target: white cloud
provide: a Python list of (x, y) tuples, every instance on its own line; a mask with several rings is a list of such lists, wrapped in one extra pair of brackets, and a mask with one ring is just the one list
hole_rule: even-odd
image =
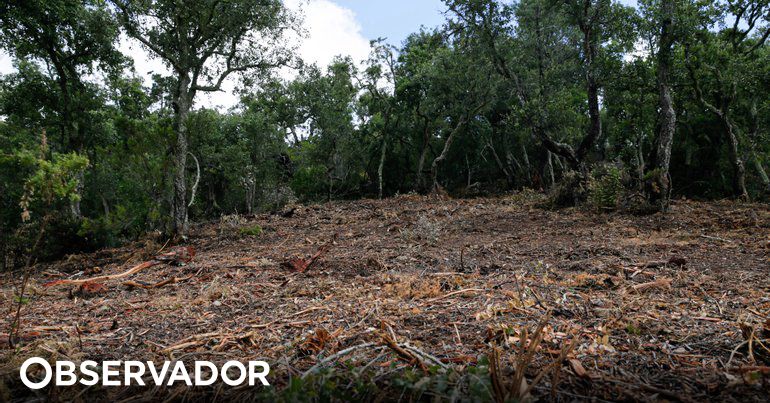
[(12, 60), (11, 56), (4, 51), (0, 49), (0, 74), (9, 74), (14, 72), (15, 68), (13, 67)]
[(156, 57), (146, 50), (139, 42), (132, 38), (127, 37), (125, 34), (121, 34), (118, 45), (118, 49), (126, 56), (133, 59), (134, 63), (134, 67), (138, 75), (144, 78), (145, 85), (152, 85), (152, 74), (170, 75), (170, 70), (164, 64), (162, 60)]
[(307, 3), (300, 0), (285, 0), (285, 4), (292, 10), (301, 10), (304, 16), (303, 27), (307, 31), (307, 36), (301, 43), (299, 50), (301, 56), (306, 62), (316, 63), (323, 68), (327, 66), (335, 56), (342, 55), (351, 56), (353, 60), (359, 62), (364, 60), (368, 57), (370, 48), (369, 41), (363, 36), (361, 26), (357, 20), (354, 12), (329, 0), (311, 0)]
[[(306, 35), (301, 38), (297, 37), (289, 38), (287, 43), (293, 43), (297, 45), (299, 55), (308, 63), (316, 63), (322, 68), (327, 67), (335, 56), (342, 55), (351, 57), (355, 62), (365, 61), (369, 53), (369, 41), (363, 36), (361, 26), (352, 10), (343, 7), (330, 0), (284, 0), (285, 4), (290, 10), (303, 13), (302, 28)], [(146, 85), (151, 85), (151, 75), (155, 73), (167, 75), (169, 71), (160, 59), (153, 57), (135, 40), (121, 36), (119, 43), (119, 50), (133, 59), (137, 74), (143, 77)], [(237, 78), (233, 77), (224, 82), (223, 91), (212, 93), (204, 93), (198, 96), (196, 106), (227, 108), (237, 105), (238, 97), (234, 92), (238, 83)], [(13, 72), (11, 57), (0, 49), (0, 73), (6, 74)], [(280, 75), (287, 78), (294, 76), (294, 72), (283, 70)]]

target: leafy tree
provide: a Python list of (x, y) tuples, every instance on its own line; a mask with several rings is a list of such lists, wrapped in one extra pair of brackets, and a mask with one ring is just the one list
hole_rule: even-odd
[(336, 59), (328, 68), (325, 75), (315, 66), (311, 66), (304, 70), (292, 89), (301, 114), (301, 130), (306, 133), (306, 138), (300, 143), (297, 154), (301, 166), (293, 180), (295, 190), (305, 189), (311, 199), (321, 197), (330, 200), (337, 194), (346, 195), (356, 191), (355, 186), (365, 179), (358, 140), (355, 136), (355, 129), (353, 121), (355, 101), (359, 89), (353, 82), (358, 73), (351, 59)]
[(674, 46), (677, 36), (675, 21), (677, 14), (677, 2), (673, 0), (659, 0), (654, 2), (650, 2), (643, 8), (650, 20), (660, 23), (654, 28), (655, 32), (651, 36), (657, 39), (656, 65), (657, 69), (658, 101), (658, 107), (659, 113), (657, 130), (653, 149), (651, 154), (647, 194), (650, 202), (662, 211), (667, 210), (671, 191), (670, 167), (671, 153), (677, 121), (677, 115), (674, 107), (671, 82), (671, 70), (673, 66)]
[(375, 132), (379, 132), (380, 144), (379, 160), (377, 171), (378, 197), (383, 198), (383, 179), (386, 156), (392, 130), (392, 125), (398, 125), (399, 114), (394, 111), (397, 107), (396, 98), (389, 92), (395, 89), (398, 81), (395, 48), (386, 44), (382, 40), (372, 41), (372, 52), (364, 75), (363, 84), (366, 92), (362, 100), (366, 106), (368, 115), (370, 119), (369, 123)]
[(633, 19), (634, 13), (630, 9), (610, 0), (563, 0), (556, 2), (563, 6), (569, 21), (577, 27), (581, 35), (580, 42), (580, 52), (582, 60), (586, 86), (589, 122), (586, 134), (582, 139), (574, 155), (577, 160), (583, 163), (594, 145), (602, 136), (602, 126), (599, 103), (600, 92), (607, 70), (606, 66), (630, 49), (635, 38), (633, 31)]
[(729, 160), (733, 170), (732, 188), (735, 195), (746, 200), (749, 196), (746, 185), (745, 170), (740, 143), (743, 129), (738, 121), (740, 115), (750, 111), (758, 98), (767, 94), (756, 85), (764, 79), (756, 76), (766, 73), (759, 65), (767, 65), (767, 58), (761, 59), (762, 48), (770, 35), (770, 1), (742, 0), (738, 1), (716, 2), (707, 5), (697, 2), (690, 5), (687, 23), (690, 31), (685, 44), (685, 62), (696, 101), (717, 119), (727, 144)]
[(394, 94), (398, 99), (401, 106), (400, 113), (405, 114), (404, 118), (408, 123), (409, 129), (413, 134), (410, 143), (418, 145), (411, 148), (417, 151), (414, 185), (411, 189), (423, 192), (427, 191), (429, 187), (426, 180), (426, 163), (440, 129), (443, 125), (440, 111), (444, 108), (443, 98), (439, 98), (443, 90), (438, 88), (438, 83), (441, 73), (434, 61), (435, 54), (441, 49), (445, 49), (447, 44), (443, 34), (437, 31), (430, 32), (422, 31), (408, 37), (406, 42), (398, 57), (398, 61), (400, 73), (397, 77)]
[[(13, 0), (0, 4), (0, 46), (9, 51), (19, 60), (33, 61), (47, 66), (46, 78), (56, 85), (50, 93), (50, 99), (43, 102), (57, 114), (56, 127), (60, 132), (61, 150), (83, 152), (87, 143), (95, 137), (91, 121), (91, 112), (98, 107), (97, 90), (85, 80), (86, 76), (95, 72), (97, 67), (109, 74), (115, 74), (123, 68), (124, 58), (114, 47), (118, 37), (118, 28), (104, 2), (87, 0)], [(81, 217), (79, 201), (74, 201), (71, 206), (74, 217)], [(30, 72), (31, 66), (20, 66), (20, 70)], [(42, 95), (25, 93), (36, 97)]]
[(188, 133), (187, 120), (197, 93), (220, 91), (225, 80), (232, 74), (253, 71), (263, 74), (272, 68), (284, 65), (290, 60), (279, 42), (291, 19), (279, 0), (244, 0), (223, 2), (217, 0), (195, 1), (174, 1), (168, 0), (146, 1), (135, 1), (112, 0), (124, 30), (167, 64), (172, 72), (171, 102), (174, 114), (173, 129), (176, 140), (174, 148), (173, 213), (173, 231), (179, 235), (186, 235), (188, 217), (187, 182), (186, 176), (188, 153)]
[(87, 119), (89, 93), (84, 78), (98, 66), (108, 73), (114, 73), (122, 67), (123, 57), (114, 47), (118, 36), (118, 27), (103, 2), (76, 0), (24, 0), (4, 2), (0, 7), (0, 19), (2, 26), (0, 45), (12, 52), (17, 59), (41, 61), (51, 67), (51, 77), (58, 87), (60, 97), (56, 106), (57, 112), (61, 114), (62, 148), (81, 152), (87, 140), (83, 119)]

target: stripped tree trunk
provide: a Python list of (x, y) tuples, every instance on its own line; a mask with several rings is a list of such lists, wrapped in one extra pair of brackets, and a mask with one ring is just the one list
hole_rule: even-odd
[(552, 161), (553, 157), (553, 154), (549, 151), (547, 151), (546, 167), (546, 171), (545, 173), (549, 179), (550, 180), (549, 187), (549, 188), (553, 188), (556, 182), (555, 177), (554, 169)]
[(491, 150), (496, 163), (501, 171), (505, 174), (507, 183), (509, 187), (513, 187), (515, 183), (515, 179), (513, 173), (503, 162), (499, 156), (495, 148), (491, 139), (488, 139), (488, 146)]
[(448, 153), (451, 146), (458, 133), (466, 123), (466, 118), (462, 117), (458, 123), (452, 131), (445, 142), (443, 149), (440, 155), (433, 160), (431, 168), (432, 179), (433, 183), (432, 190), (433, 192), (437, 192), (440, 187), (438, 183), (438, 165), (447, 158)]
[(653, 175), (648, 191), (649, 199), (651, 203), (657, 206), (660, 211), (668, 210), (671, 186), (669, 170), (671, 157), (671, 151), (677, 118), (673, 103), (669, 78), (669, 74), (671, 63), (671, 54), (674, 41), (674, 36), (672, 28), (675, 7), (674, 0), (662, 0), (661, 5), (662, 12), (660, 46), (657, 57), (658, 67), (659, 106), (660, 112), (659, 124), (651, 164)]
[(190, 86), (190, 78), (183, 74), (178, 79), (177, 86), (174, 91), (174, 97), (173, 104), (174, 114), (173, 129), (177, 136), (174, 148), (174, 172), (173, 187), (174, 191), (173, 200), (173, 230), (176, 235), (181, 236), (185, 236), (188, 228), (188, 214), (186, 174), (186, 165), (188, 150), (188, 140), (187, 119), (192, 106), (192, 100), (194, 96), (189, 90)]
[(386, 157), (387, 147), (388, 141), (388, 137), (387, 126), (386, 130), (383, 135), (383, 139), (381, 147), (381, 151), (380, 156), (378, 168), (378, 193), (379, 199), (383, 199), (383, 177), (384, 165)]
[(417, 191), (423, 191), (426, 189), (425, 182), (424, 168), (427, 155), (429, 148), (429, 133), (427, 123), (424, 129), (422, 150), (420, 156), (417, 169)]
[(765, 192), (769, 192), (767, 193), (770, 194), (770, 178), (764, 168), (760, 159), (759, 158), (757, 153), (754, 150), (752, 157), (755, 168), (760, 176)]
[(734, 194), (744, 200), (748, 200), (749, 197), (745, 182), (745, 168), (739, 152), (739, 142), (736, 133), (735, 126), (727, 114), (723, 113), (721, 116), (723, 125), (728, 142), (728, 153), (733, 170), (734, 175), (732, 181)]

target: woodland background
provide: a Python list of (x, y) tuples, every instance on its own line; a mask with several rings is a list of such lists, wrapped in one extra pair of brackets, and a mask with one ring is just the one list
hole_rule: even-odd
[[(44, 259), (121, 244), (153, 231), (169, 236), (184, 236), (190, 224), (231, 215), (274, 211), (296, 202), (385, 197), (412, 192), (475, 196), (531, 188), (550, 193), (550, 206), (579, 205), (600, 211), (623, 209), (636, 212), (666, 210), (670, 198), (767, 200), (770, 183), (766, 170), (770, 157), (770, 48), (770, 1), (643, 0), (636, 9), (608, 0), (446, 0), (446, 25), (414, 33), (402, 45), (373, 40), (371, 58), (363, 66), (341, 57), (326, 69), (302, 63), (281, 42), (284, 34), (301, 28), (301, 16), (290, 14), (278, 0), (187, 1), (13, 0), (0, 3), (0, 46), (15, 57), (17, 72), (0, 77), (0, 271)], [(155, 76), (151, 88), (132, 69), (132, 60), (116, 49), (120, 33), (135, 38), (170, 67), (173, 76)], [(240, 105), (228, 112), (195, 107), (196, 95), (221, 89), (222, 80), (241, 75)], [(283, 67), (296, 70), (296, 79), (285, 80), (276, 72)]]

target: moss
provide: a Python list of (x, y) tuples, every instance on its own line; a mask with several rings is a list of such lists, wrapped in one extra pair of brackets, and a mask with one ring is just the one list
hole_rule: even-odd
[(261, 226), (257, 224), (254, 224), (256, 225), (244, 227), (240, 229), (240, 234), (243, 236), (249, 236), (256, 237), (260, 236), (263, 232), (263, 230)]

